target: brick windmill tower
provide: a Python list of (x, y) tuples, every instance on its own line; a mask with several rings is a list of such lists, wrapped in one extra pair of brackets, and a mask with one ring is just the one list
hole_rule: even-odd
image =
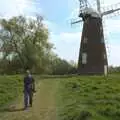
[(97, 10), (94, 10), (94, 9), (90, 7), (87, 0), (79, 0), (80, 4), (80, 11), (79, 16), (81, 19), (77, 21), (72, 21), (71, 25), (72, 24), (75, 24), (81, 22), (83, 22), (83, 27), (81, 39), (80, 49), (79, 53), (78, 66), (78, 74), (82, 74), (86, 75), (91, 74), (89, 75), (95, 74), (95, 75), (99, 74), (103, 74), (107, 75), (108, 67), (108, 62), (106, 49), (104, 37), (103, 28), (102, 20), (103, 16), (113, 13), (119, 10), (120, 10), (120, 8), (115, 9), (111, 8), (106, 11), (102, 12), (101, 13), (100, 2), (99, 0), (96, 0), (97, 6)]

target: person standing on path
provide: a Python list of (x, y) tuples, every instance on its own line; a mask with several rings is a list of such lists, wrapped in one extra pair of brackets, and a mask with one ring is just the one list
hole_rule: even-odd
[(35, 91), (35, 81), (31, 74), (29, 70), (28, 71), (27, 69), (26, 74), (24, 78), (24, 109), (27, 109), (29, 105), (31, 108), (32, 106), (33, 98), (33, 94)]

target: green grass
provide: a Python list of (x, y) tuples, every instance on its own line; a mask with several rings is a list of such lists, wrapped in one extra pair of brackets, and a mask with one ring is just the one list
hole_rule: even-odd
[[(7, 106), (12, 103), (15, 102), (16, 99), (23, 94), (23, 75), (8, 75), (10, 76), (6, 75), (2, 75), (4, 76), (0, 76), (0, 109)], [(39, 77), (39, 76), (34, 76), (36, 81), (37, 83), (40, 78)]]
[(120, 120), (120, 75), (118, 74), (116, 75), (111, 75), (106, 79), (102, 76), (84, 76), (74, 77), (62, 79), (59, 82), (59, 87), (57, 95), (57, 106), (58, 120), (114, 120)]
[(4, 75), (6, 76), (0, 76), (0, 108), (4, 106), (5, 105), (9, 104), (10, 103), (17, 97), (21, 95), (23, 88), (23, 80), (22, 76), (16, 75), (12, 76), (8, 76)]
[[(56, 86), (57, 93), (56, 98), (57, 96), (57, 104), (56, 109), (57, 107), (57, 120), (120, 120), (120, 74), (110, 74), (107, 79), (102, 76), (72, 76), (67, 78), (67, 76), (63, 77), (48, 78), (50, 81), (54, 79), (56, 82), (57, 88)], [(15, 76), (0, 76), (0, 108), (2, 108), (2, 106), (7, 105), (14, 101), (17, 97), (22, 95), (23, 85), (23, 77), (18, 75), (13, 75)], [(36, 79), (42, 79), (44, 80), (44, 77), (42, 78), (40, 76), (36, 76)]]

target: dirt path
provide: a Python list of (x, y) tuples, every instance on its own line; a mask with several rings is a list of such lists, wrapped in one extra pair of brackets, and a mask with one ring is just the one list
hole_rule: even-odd
[(42, 80), (38, 86), (37, 91), (34, 97), (34, 100), (33, 107), (28, 109), (29, 110), (24, 111), (22, 110), (23, 106), (23, 100), (19, 101), (21, 102), (16, 105), (12, 106), (11, 107), (10, 109), (11, 111), (4, 110), (3, 115), (3, 116), (0, 120), (56, 120), (56, 111), (55, 100), (56, 86), (57, 88), (56, 81), (54, 80), (43, 80), (43, 82)]

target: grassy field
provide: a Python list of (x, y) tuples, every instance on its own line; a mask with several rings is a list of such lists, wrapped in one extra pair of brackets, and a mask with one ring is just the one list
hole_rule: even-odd
[(45, 80), (41, 80), (37, 85), (37, 89), (36, 87), (37, 92), (34, 94), (33, 107), (31, 107), (24, 111), (23, 108), (23, 99), (22, 101), (23, 97), (22, 99), (18, 99), (16, 103), (14, 105), (13, 103), (14, 107), (15, 108), (9, 108), (9, 106), (5, 109), (1, 110), (0, 113), (1, 113), (0, 120), (56, 120), (56, 99), (55, 95), (56, 97), (57, 84), (57, 80), (55, 79), (43, 79)]
[[(10, 76), (6, 75), (2, 75), (4, 76), (0, 76), (0, 108), (1, 108), (12, 103), (13, 102), (15, 102), (15, 99), (22, 95), (23, 93), (23, 77), (24, 79), (23, 75), (8, 75)], [(36, 81), (37, 83), (39, 79), (39, 76), (34, 76)]]
[(23, 88), (23, 80), (21, 79), (24, 79), (20, 76), (16, 75), (12, 76), (0, 76), (0, 108), (4, 106), (5, 105), (9, 104), (10, 103), (17, 97), (21, 95)]
[[(73, 76), (66, 77), (68, 76), (53, 76), (50, 79), (48, 75), (47, 78), (46, 78), (38, 76), (37, 80), (42, 80), (40, 83), (40, 87), (38, 87), (37, 92), (35, 99), (34, 106), (30, 111), (28, 114), (28, 118), (32, 118), (29, 120), (32, 120), (35, 116), (35, 120), (42, 118), (42, 120), (74, 120), (120, 120), (120, 74), (113, 74), (108, 76), (108, 78), (104, 78), (103, 76)], [(22, 94), (23, 86), (23, 82), (22, 77), (15, 75), (17, 76), (4, 76), (0, 77), (0, 107), (8, 104), (15, 100), (18, 96)], [(22, 112), (9, 113), (4, 117), (7, 119), (1, 119), (4, 120), (9, 120), (9, 118), (14, 120), (18, 119), (18, 120), (22, 118), (23, 117), (27, 120), (28, 120), (26, 117), (26, 113)], [(44, 113), (45, 114), (49, 113), (49, 117), (48, 115), (46, 119), (46, 115), (44, 117)], [(20, 102), (20, 106), (22, 106), (22, 101), (18, 101)], [(6, 115), (5, 113), (1, 116)], [(44, 107), (46, 111), (43, 110)]]
[(86, 76), (74, 77), (66, 79), (61, 79), (59, 82), (59, 89), (57, 95), (57, 106), (58, 120), (120, 120), (120, 75), (118, 74), (116, 75), (109, 75), (109, 76), (106, 80), (104, 77), (98, 76)]

